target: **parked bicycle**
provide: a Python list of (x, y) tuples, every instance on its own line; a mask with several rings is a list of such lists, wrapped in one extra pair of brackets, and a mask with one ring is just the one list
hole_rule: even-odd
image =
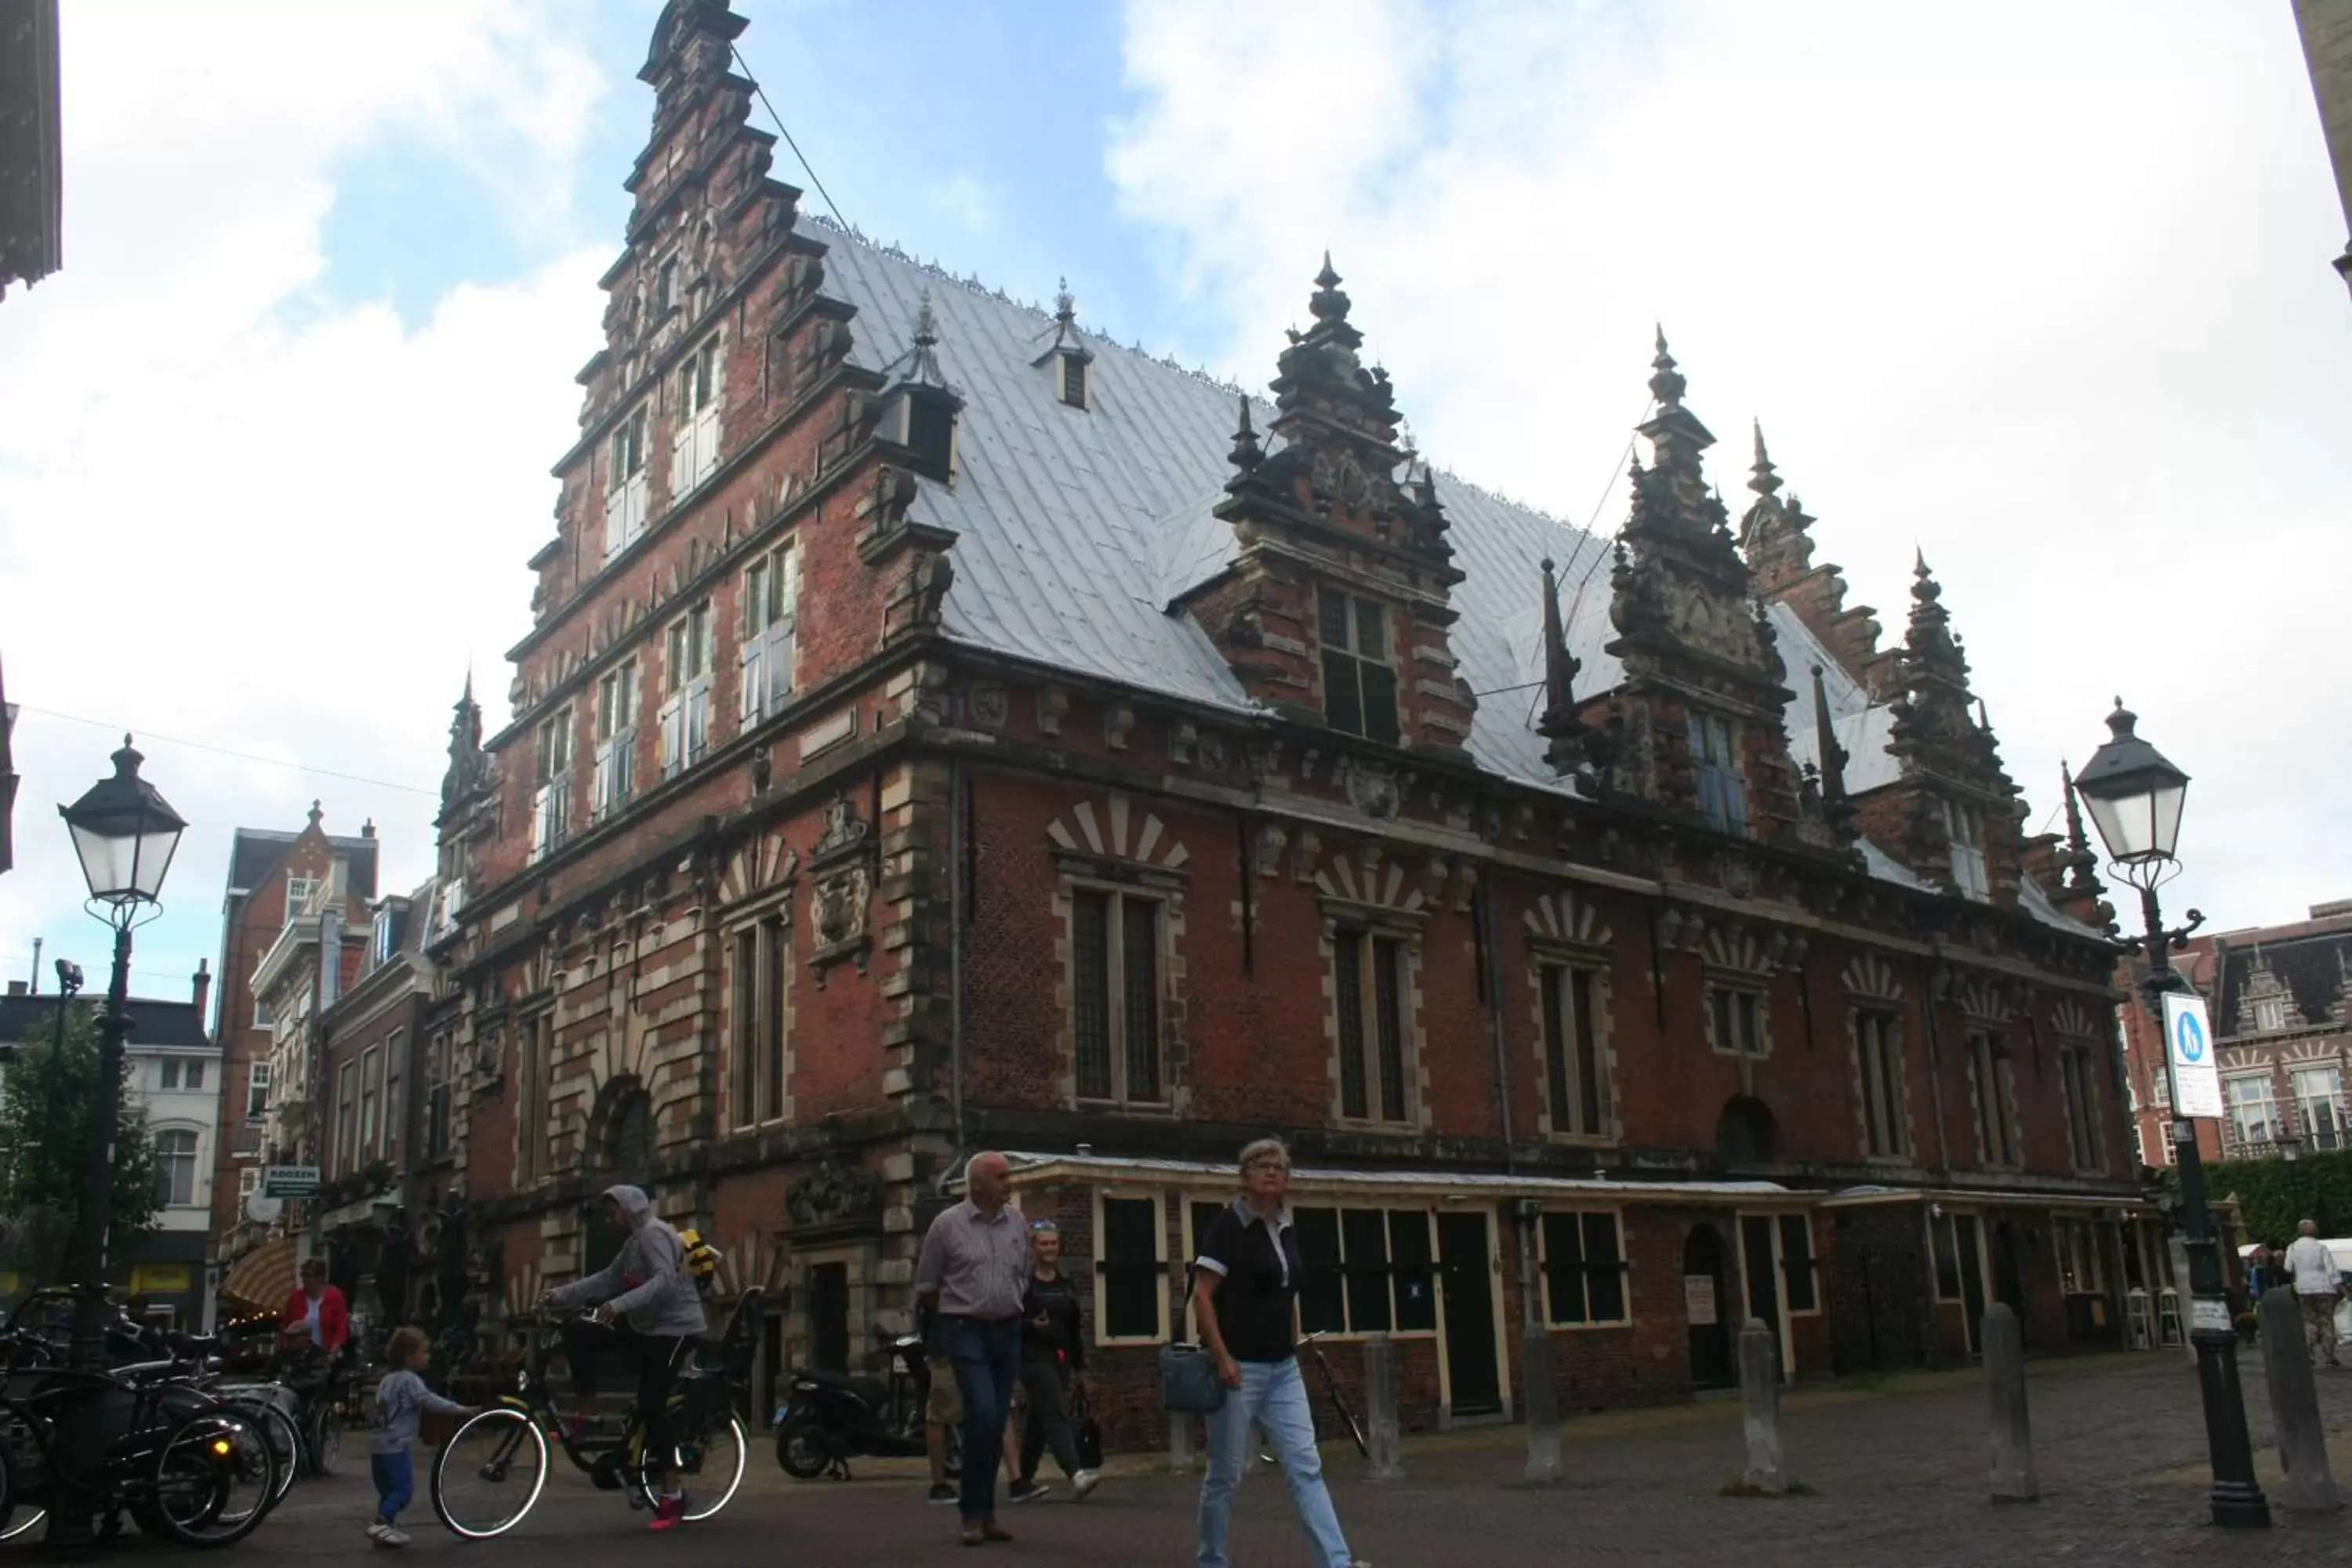
[[(617, 1436), (570, 1432), (556, 1404), (545, 1367), (556, 1324), (572, 1313), (541, 1310), (533, 1313), (530, 1349), (515, 1391), (458, 1426), (435, 1456), (429, 1485), (435, 1510), (447, 1529), (466, 1539), (488, 1539), (520, 1525), (539, 1499), (546, 1483), (551, 1437), (599, 1489), (624, 1491), (632, 1509), (650, 1509), (663, 1466), (645, 1454), (645, 1423), (632, 1405)], [(690, 1501), (683, 1518), (695, 1522), (717, 1514), (740, 1489), (747, 1463), (748, 1437), (736, 1406), (748, 1396), (751, 1365), (761, 1326), (761, 1290), (746, 1290), (724, 1335), (717, 1341), (690, 1342), (680, 1352), (690, 1358), (668, 1401), (678, 1470), (688, 1478)]]

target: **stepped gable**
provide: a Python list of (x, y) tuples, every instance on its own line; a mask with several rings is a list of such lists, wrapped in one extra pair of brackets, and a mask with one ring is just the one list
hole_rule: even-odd
[[(954, 484), (920, 479), (909, 515), (955, 533), (954, 576), (940, 614), (945, 634), (973, 647), (1087, 677), (1146, 686), (1183, 700), (1239, 712), (1262, 711), (1200, 626), (1170, 605), (1230, 568), (1240, 550), (1232, 528), (1214, 510), (1228, 491), (1241, 387), (1089, 331), (1088, 408), (1063, 405), (1048, 354), (1059, 326), (1054, 314), (803, 212), (800, 234), (824, 247), (824, 292), (856, 311), (849, 359), (878, 375), (905, 358), (926, 290), (939, 323), (940, 372), (963, 395)], [(1540, 562), (1550, 557), (1580, 700), (1610, 692), (1624, 677), (1612, 643), (1609, 542), (1439, 468), (1433, 479), (1444, 500), (1453, 568), (1451, 650), (1479, 701), (1465, 750), (1480, 766), (1521, 785), (1574, 795), (1577, 784), (1553, 769), (1538, 726), (1546, 676)], [(1787, 605), (1769, 604), (1765, 617), (1788, 669), (1820, 665), (1850, 795), (1895, 783), (1901, 770), (1888, 749), (1893, 717)], [(1812, 682), (1797, 680), (1784, 719), (1794, 762), (1816, 761)], [(1281, 449), (1272, 402), (1248, 397), (1253, 427), (1268, 457)], [(1924, 885), (1866, 840), (1860, 847), (1873, 876), (1906, 885)], [(2050, 923), (2079, 930), (2042, 899), (2025, 906)]]

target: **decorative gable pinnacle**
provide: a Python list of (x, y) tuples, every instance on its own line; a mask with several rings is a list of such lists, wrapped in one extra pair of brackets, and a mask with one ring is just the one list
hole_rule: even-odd
[(1254, 426), (1249, 399), (1245, 394), (1237, 398), (1238, 420), (1229, 460), (1237, 472), (1226, 484), (1229, 490), (1236, 489), (1249, 482), (1265, 458)]
[(1584, 732), (1574, 704), (1573, 681), (1581, 668), (1568, 647), (1559, 605), (1554, 561), (1547, 557), (1542, 563), (1543, 586), (1543, 639), (1545, 664), (1545, 703), (1537, 730), (1547, 741), (1547, 762), (1558, 773), (1572, 773), (1585, 759), (1581, 742)]
[(1769, 458), (1760, 426), (1760, 420), (1752, 421), (1753, 452), (1754, 458), (1748, 488), (1762, 497), (1769, 499), (1783, 486)]
[(1841, 847), (1850, 846), (1854, 837), (1854, 813), (1848, 798), (1843, 771), (1851, 757), (1836, 738), (1834, 720), (1825, 692), (1823, 666), (1814, 664), (1810, 670), (1816, 726), (1817, 785), (1823, 819)]

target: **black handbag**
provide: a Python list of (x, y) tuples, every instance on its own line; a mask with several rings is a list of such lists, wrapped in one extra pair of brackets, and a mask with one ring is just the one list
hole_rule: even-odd
[(1071, 1415), (1077, 1456), (1081, 1469), (1099, 1469), (1104, 1460), (1103, 1433), (1099, 1422), (1094, 1417), (1085, 1387), (1081, 1384), (1074, 1387), (1072, 1395)]
[[(1212, 1415), (1223, 1409), (1228, 1390), (1218, 1373), (1214, 1359), (1204, 1346), (1179, 1342), (1160, 1348), (1159, 1359), (1161, 1399), (1164, 1409), (1172, 1414)], [(1187, 1267), (1185, 1300), (1190, 1310), (1193, 1270)]]

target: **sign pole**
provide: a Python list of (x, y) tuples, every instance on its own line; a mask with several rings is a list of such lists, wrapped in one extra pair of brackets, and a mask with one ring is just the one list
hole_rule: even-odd
[[(2213, 1481), (2210, 1494), (2210, 1516), (2217, 1526), (2267, 1529), (2272, 1522), (2267, 1502), (2255, 1479), (2237, 1360), (2237, 1340), (2226, 1296), (2192, 1114), (2221, 1115), (2220, 1090), (2203, 998), (2179, 993), (2168, 954), (2174, 936), (2164, 929), (2154, 888), (2141, 889), (2149, 969), (2145, 986), (2167, 1029), (2167, 1058), (2173, 1089), (2173, 1131), (2191, 1302), (2190, 1338), (2196, 1352)], [(2189, 1100), (2211, 1110), (2192, 1112)]]

